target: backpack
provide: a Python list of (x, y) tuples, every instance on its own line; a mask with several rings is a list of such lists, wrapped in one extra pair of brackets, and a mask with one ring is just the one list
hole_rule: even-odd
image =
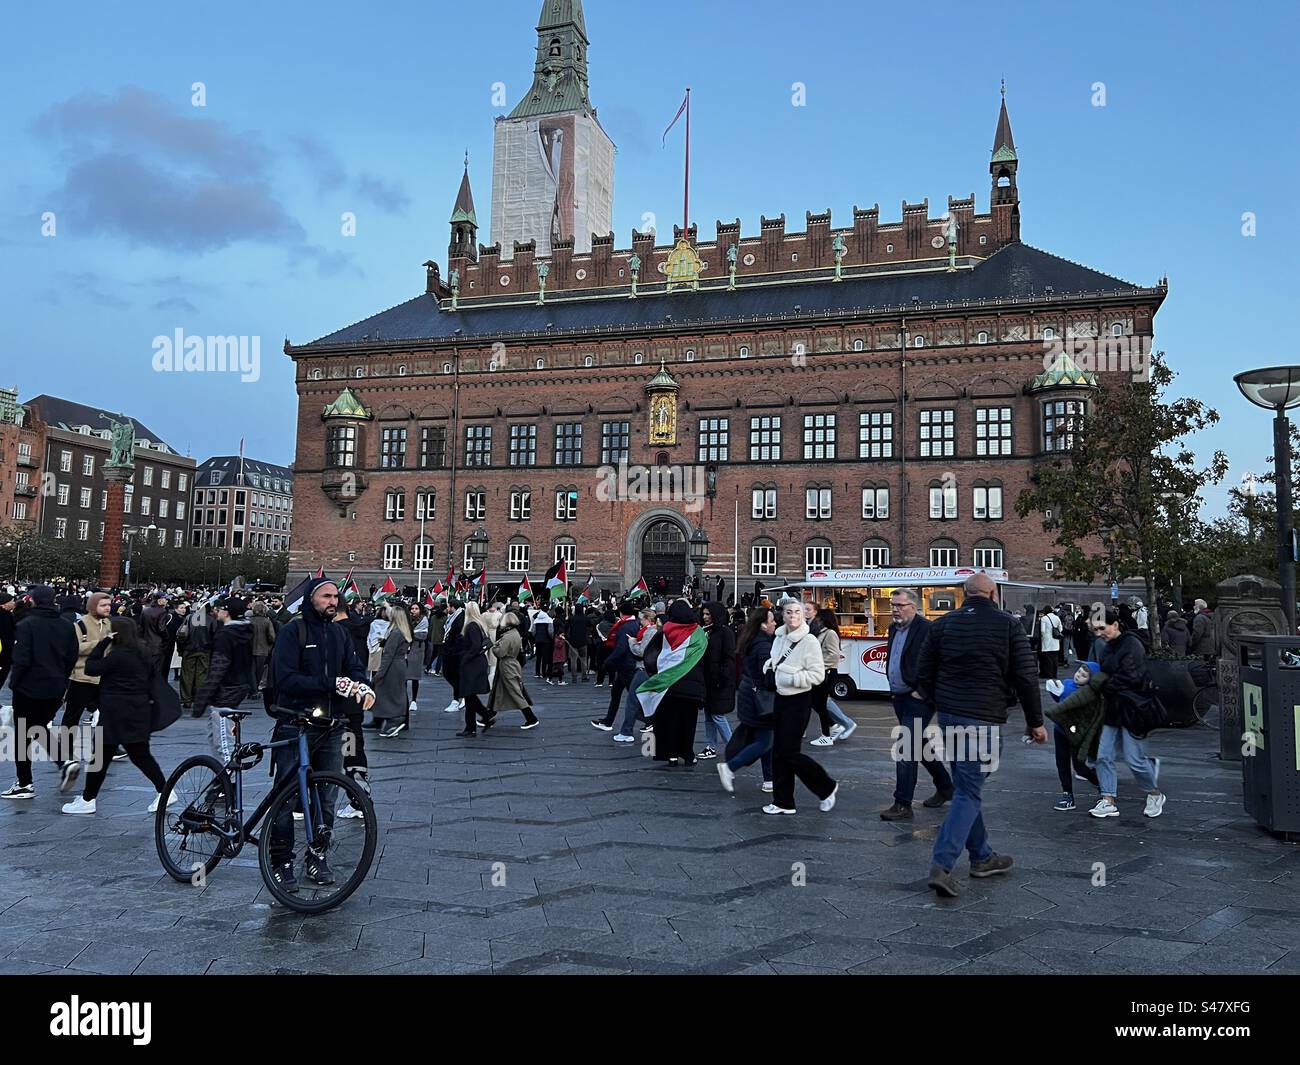
[[(266, 698), (264, 704), (267, 714), (273, 718), (277, 716), (273, 709), (278, 701), (275, 686), (275, 670), (268, 668), (266, 676)], [(299, 651), (299, 667), (301, 667), (302, 657), (307, 645), (307, 636), (305, 624), (300, 615), (285, 624), (296, 628)]]

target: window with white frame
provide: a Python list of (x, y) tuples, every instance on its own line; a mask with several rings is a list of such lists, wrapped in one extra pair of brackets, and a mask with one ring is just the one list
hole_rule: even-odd
[(492, 425), (468, 425), (465, 430), (465, 466), (470, 467), (487, 467), (491, 465), (492, 440)]
[(143, 496), (140, 501), (140, 516), (147, 516), (151, 514), (152, 510), (152, 499), (148, 496)]
[(154, 468), (147, 465), (143, 467), (142, 474), (142, 484), (145, 486), (152, 486), (153, 482), (153, 478)]
[(93, 476), (95, 460), (93, 455), (83, 455), (82, 473), (86, 476)]
[[(60, 506), (67, 506), (69, 501), (70, 491), (70, 485), (65, 483), (58, 486), (57, 493), (57, 504)], [(131, 496), (127, 496), (128, 502)]]
[(807, 570), (827, 570), (831, 568), (832, 562), (832, 549), (830, 543), (816, 542), (807, 545), (805, 549), (805, 565)]
[(508, 546), (508, 570), (512, 572), (527, 572), (530, 564), (530, 545), (526, 542), (511, 542)]
[(162, 469), (160, 472), (160, 487), (163, 489), (170, 489), (171, 485), (171, 470), (167, 469)]
[(806, 518), (810, 520), (829, 520), (831, 516), (831, 488), (814, 486), (806, 488)]
[(699, 423), (697, 441), (697, 462), (726, 462), (729, 457), (729, 418), (700, 418)]
[(414, 550), (414, 565), (417, 570), (429, 570), (434, 568), (435, 562), (435, 544), (428, 541), (416, 542)]
[(862, 411), (859, 416), (859, 459), (888, 459), (893, 457), (893, 411)]
[(510, 521), (525, 521), (531, 519), (531, 491), (524, 489), (512, 490), (510, 497)]
[(77, 539), (80, 541), (87, 541), (89, 537), (89, 520), (79, 520), (77, 528)]
[(775, 520), (777, 516), (777, 489), (771, 486), (752, 488), (752, 518), (758, 520)]
[(554, 465), (560, 466), (580, 465), (582, 461), (582, 431), (583, 427), (581, 422), (567, 422), (555, 424)]
[(386, 542), (383, 546), (383, 570), (400, 570), (403, 565), (403, 544), (399, 541), (396, 542)]
[(466, 492), (465, 499), (465, 519), (473, 521), (480, 521), (485, 519), (486, 513), (485, 499), (486, 495), (485, 491), (481, 489), (471, 489)]
[(756, 542), (751, 549), (751, 575), (756, 576), (774, 576), (777, 572), (777, 550), (776, 545), (770, 542)]
[(882, 540), (876, 539), (867, 541), (863, 546), (862, 560), (864, 568), (890, 566), (890, 549), (887, 543)]
[(950, 457), (954, 455), (955, 437), (955, 410), (950, 408), (922, 409), (919, 413), (919, 440), (920, 458), (938, 457)]
[(989, 342), (989, 335), (987, 331), (979, 331), (977, 334), (977, 343), (981, 344), (985, 344)]
[(404, 520), (405, 514), (405, 492), (401, 490), (389, 490), (385, 496), (385, 521), (397, 521)]
[(79, 504), (82, 509), (90, 509), (92, 498), (92, 490), (87, 487), (79, 489)]
[(158, 517), (162, 519), (167, 519), (169, 512), (169, 500), (166, 498), (160, 498), (158, 502)]
[(1012, 454), (1012, 407), (999, 407), (983, 408), (976, 408), (975, 444), (977, 456), (1008, 456)]
[(948, 541), (936, 541), (929, 547), (928, 563), (931, 568), (953, 568), (958, 566), (958, 549), (955, 543)]
[(537, 427), (533, 424), (512, 424), (509, 428), (509, 447), (508, 460), (510, 466), (532, 466), (536, 464)]
[(836, 414), (810, 414), (803, 417), (803, 459), (810, 460), (835, 459), (836, 455)]
[(557, 489), (555, 495), (555, 521), (576, 521), (578, 501), (578, 493), (576, 489), (571, 487)]
[(972, 511), (973, 518), (977, 520), (1003, 520), (1003, 488), (999, 485), (978, 485), (973, 488)]
[(60, 517), (55, 519), (55, 539), (66, 539), (67, 519)]
[(577, 566), (576, 543), (571, 540), (562, 540), (555, 542), (552, 563), (564, 562), (568, 570), (572, 570)]
[(781, 415), (763, 415), (750, 417), (749, 461), (781, 461)]
[(71, 472), (73, 455), (72, 451), (68, 450), (61, 450), (60, 457), (60, 472)]
[(887, 486), (873, 486), (867, 485), (862, 490), (862, 519), (867, 520), (884, 520), (889, 518), (889, 490)]
[(1004, 551), (1002, 546), (999, 542), (992, 540), (981, 540), (974, 545), (972, 557), (974, 567), (986, 569), (1003, 569)]
[(187, 491), (188, 475), (182, 471), (178, 476), (177, 490), (183, 493)]
[(433, 521), (436, 515), (436, 490), (431, 489), (417, 491), (415, 499), (416, 507), (415, 517), (417, 521)]
[(956, 520), (958, 513), (956, 484), (932, 482), (929, 489), (929, 518), (937, 520)]
[(185, 519), (186, 503), (183, 499), (176, 502), (176, 510), (175, 514), (176, 520), (181, 521)]

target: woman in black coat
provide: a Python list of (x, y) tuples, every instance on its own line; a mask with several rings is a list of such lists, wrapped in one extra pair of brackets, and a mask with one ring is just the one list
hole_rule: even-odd
[(756, 760), (760, 761), (763, 775), (762, 792), (773, 792), (772, 773), (772, 751), (774, 739), (774, 714), (764, 712), (758, 692), (775, 692), (774, 676), (771, 672), (765, 673), (763, 667), (770, 655), (777, 623), (773, 610), (769, 606), (752, 609), (739, 637), (737, 645), (740, 658), (740, 679), (737, 689), (737, 711), (739, 723), (727, 747), (725, 760), (720, 760), (717, 767), (724, 789), (730, 792), (734, 790), (733, 778), (736, 772)]
[(728, 616), (724, 605), (715, 601), (705, 602), (702, 611), (703, 624), (708, 636), (708, 647), (704, 659), (705, 691), (704, 715), (706, 746), (700, 754), (701, 758), (716, 758), (718, 749), (725, 748), (732, 736), (732, 729), (727, 716), (735, 710), (736, 688), (736, 637), (728, 622)]
[(456, 736), (471, 737), (477, 735), (477, 720), (481, 718), (485, 731), (493, 725), (495, 714), (484, 706), (481, 696), (490, 692), (487, 654), (490, 644), (487, 627), (476, 604), (469, 601), (464, 608), (464, 625), (455, 647), (459, 661), (458, 692), (464, 700), (465, 726)]
[[(694, 741), (699, 712), (706, 695), (704, 670), (705, 660), (702, 656), (694, 666), (667, 689), (654, 716), (654, 760), (688, 766), (695, 765)], [(675, 625), (684, 634), (697, 627), (696, 613), (684, 599), (672, 602), (664, 628), (651, 639), (644, 652), (643, 665), (648, 677), (658, 674), (658, 660), (666, 639)]]
[(71, 814), (95, 814), (97, 796), (119, 747), (124, 748), (131, 762), (150, 780), (158, 794), (149, 808), (150, 813), (156, 812), (166, 783), (165, 776), (149, 749), (153, 716), (151, 694), (155, 666), (142, 646), (137, 624), (130, 619), (113, 618), (111, 633), (94, 648), (86, 662), (85, 673), (99, 678), (98, 701), (102, 739), (87, 775), (82, 796), (64, 805), (61, 811)]

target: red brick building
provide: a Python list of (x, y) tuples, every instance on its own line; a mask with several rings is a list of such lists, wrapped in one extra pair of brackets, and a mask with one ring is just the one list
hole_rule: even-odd
[(786, 233), (784, 218), (763, 219), (757, 235), (720, 221), (710, 242), (676, 228), (671, 246), (634, 231), (630, 248), (615, 249), (613, 234), (593, 235), (590, 254), (574, 254), (572, 233), (552, 241), (552, 255), (538, 259), (534, 242), (516, 242), (504, 261), (499, 246), (480, 246), (468, 175), (455, 202), (446, 282), (435, 262), (426, 263), (425, 293), (309, 344), (290, 345), (300, 397), (293, 569), (356, 567), (363, 584), (391, 572), (398, 584), (415, 584), (417, 563), (433, 577), (472, 562), (470, 538), (482, 527), (490, 582), (514, 585), (527, 571), (536, 579), (561, 555), (607, 588), (630, 586), (643, 574), (681, 586), (689, 537), (708, 540), (706, 575), (768, 585), (828, 567), (959, 565), (1008, 569), (1013, 579), (1050, 582), (1054, 546), (1038, 515), (1018, 520), (1013, 507), (1038, 461), (1068, 447), (1071, 424), (1104, 374), (1141, 372), (1165, 284), (1144, 288), (1022, 243), (1017, 152), (1004, 99), (993, 144), (989, 211), (977, 214), (975, 198), (949, 199), (944, 217), (932, 218), (927, 203), (903, 204), (901, 221), (881, 222), (878, 208), (854, 209), (851, 227), (834, 227), (830, 212), (807, 215), (804, 232)]
[(16, 390), (0, 389), (0, 537), (7, 528), (15, 533), (34, 532), (39, 526), (46, 443), (46, 426), (33, 412), (18, 403)]

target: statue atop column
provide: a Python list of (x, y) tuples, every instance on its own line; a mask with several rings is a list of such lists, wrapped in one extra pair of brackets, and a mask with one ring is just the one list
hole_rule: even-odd
[(111, 453), (106, 465), (110, 467), (130, 469), (134, 469), (134, 451), (135, 441), (133, 421), (129, 418), (124, 421), (118, 421), (108, 415), (100, 413), (99, 418), (109, 422), (111, 435)]

